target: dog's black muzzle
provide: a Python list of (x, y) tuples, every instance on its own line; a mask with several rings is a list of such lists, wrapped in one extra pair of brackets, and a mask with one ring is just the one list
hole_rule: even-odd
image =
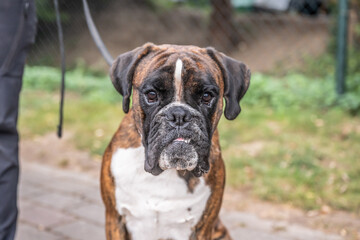
[(172, 169), (192, 171), (196, 176), (200, 176), (209, 170), (209, 165), (208, 160), (211, 142), (206, 126), (206, 122), (201, 113), (192, 108), (188, 105), (184, 104), (170, 104), (158, 112), (151, 122), (150, 130), (147, 136), (146, 155), (145, 166), (145, 170), (156, 176), (166, 169)]

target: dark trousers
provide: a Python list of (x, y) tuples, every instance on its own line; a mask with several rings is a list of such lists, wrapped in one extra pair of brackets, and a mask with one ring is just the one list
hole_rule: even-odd
[(15, 237), (17, 214), (17, 188), (19, 171), (18, 150), (18, 141), (19, 139), (17, 129), (18, 105), (27, 48), (34, 42), (36, 27), (35, 5), (33, 0), (0, 0), (0, 240), (11, 240)]

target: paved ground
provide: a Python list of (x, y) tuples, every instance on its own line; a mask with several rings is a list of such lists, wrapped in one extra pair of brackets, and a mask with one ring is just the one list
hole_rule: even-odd
[[(74, 172), (65, 171), (31, 163), (23, 163), (19, 193), (20, 203), (20, 212), (17, 237), (16, 240), (58, 240), (62, 239), (73, 240), (77, 239), (96, 240), (100, 240), (104, 239), (104, 208), (101, 201), (99, 189), (98, 179), (93, 179), (87, 175)], [(321, 232), (294, 225), (290, 225), (285, 222), (264, 220), (257, 217), (251, 214), (240, 212), (229, 212), (223, 211), (221, 214), (224, 222), (229, 228), (234, 240), (240, 239), (249, 240), (339, 240), (343, 238), (333, 235), (327, 235)]]

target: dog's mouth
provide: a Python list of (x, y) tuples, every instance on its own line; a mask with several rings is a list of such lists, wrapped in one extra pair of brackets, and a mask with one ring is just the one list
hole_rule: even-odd
[(191, 137), (190, 135), (179, 137), (178, 136), (171, 139), (171, 132), (156, 141), (152, 141), (156, 144), (145, 145), (147, 150), (146, 151), (145, 170), (156, 176), (160, 174), (163, 171), (170, 169), (183, 170), (191, 172), (197, 177), (201, 176), (209, 170), (209, 163), (208, 159), (210, 150), (210, 142), (206, 141), (205, 139), (201, 141), (194, 136)]
[(185, 139), (180, 137), (176, 139), (175, 138), (174, 142), (183, 142), (189, 144), (190, 143), (190, 139)]
[(209, 171), (209, 163), (208, 159), (210, 151), (210, 141), (207, 134), (195, 128), (192, 131), (183, 129), (182, 131), (173, 130), (169, 131), (160, 131), (161, 134), (155, 134), (156, 137), (151, 139), (148, 144), (145, 145), (146, 149), (145, 170), (154, 175), (158, 175), (163, 171), (171, 169), (190, 171), (197, 177)]
[(160, 155), (159, 162), (159, 167), (163, 170), (170, 169), (183, 170), (192, 171), (197, 166), (198, 160), (198, 155), (194, 147), (190, 143), (190, 139), (182, 138), (177, 138), (164, 148)]

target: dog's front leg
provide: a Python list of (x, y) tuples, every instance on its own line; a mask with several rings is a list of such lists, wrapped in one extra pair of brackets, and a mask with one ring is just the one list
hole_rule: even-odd
[(109, 240), (129, 240), (131, 239), (127, 231), (125, 223), (123, 217), (118, 214), (115, 209), (108, 209), (110, 210), (106, 210), (106, 239)]
[(131, 238), (126, 228), (125, 218), (120, 215), (119, 214), (116, 209), (114, 180), (111, 174), (110, 167), (112, 154), (111, 147), (111, 143), (106, 150), (103, 157), (102, 167), (101, 174), (101, 193), (103, 201), (105, 205), (106, 211), (106, 219), (105, 223), (106, 227), (106, 240), (130, 240)]

